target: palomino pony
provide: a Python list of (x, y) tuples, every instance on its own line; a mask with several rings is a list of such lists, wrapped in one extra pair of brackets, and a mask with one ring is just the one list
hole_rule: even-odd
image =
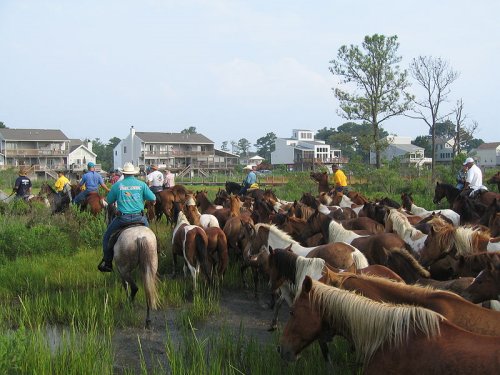
[(492, 374), (500, 372), (500, 340), (496, 337), (483, 336), (460, 329), (451, 323), (438, 313), (421, 307), (384, 304), (353, 293), (328, 286), (306, 277), (303, 283), (302, 291), (291, 309), (291, 315), (280, 341), (279, 351), (282, 358), (288, 361), (295, 361), (299, 353), (311, 343), (324, 334), (326, 328), (330, 328), (347, 338), (354, 346), (358, 360), (363, 363), (365, 374), (387, 374), (388, 370), (395, 374), (416, 374), (439, 373), (467, 374), (474, 373)]
[(446, 198), (449, 204), (450, 209), (453, 208), (453, 205), (456, 199), (460, 194), (460, 190), (454, 186), (450, 184), (436, 182), (436, 185), (433, 200), (433, 204), (439, 204), (442, 199)]
[(196, 291), (197, 280), (200, 268), (207, 281), (212, 282), (211, 273), (207, 248), (208, 244), (208, 240), (207, 235), (203, 228), (195, 225), (191, 225), (187, 219), (183, 211), (179, 210), (177, 205), (174, 205), (174, 214), (177, 221), (172, 236), (173, 268), (173, 277), (176, 273), (177, 261), (177, 255), (184, 257), (184, 269), (185, 275), (188, 268), (193, 279), (193, 287)]
[[(115, 266), (121, 278), (123, 285), (129, 297), (130, 301), (133, 301), (138, 289), (132, 275), (134, 270), (138, 267), (140, 271), (142, 280), (146, 295), (146, 302), (147, 306), (145, 327), (149, 329), (151, 325), (150, 309), (154, 310), (158, 307), (157, 276), (158, 263), (157, 246), (157, 240), (153, 231), (147, 227), (140, 225), (123, 228), (119, 233), (113, 248)], [(111, 222), (116, 209), (114, 205), (109, 205), (107, 211), (107, 217), (108, 223)], [(130, 287), (130, 295), (128, 293)]]

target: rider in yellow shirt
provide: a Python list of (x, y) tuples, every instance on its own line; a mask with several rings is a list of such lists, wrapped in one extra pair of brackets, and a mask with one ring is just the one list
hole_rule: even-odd
[(58, 178), (55, 183), (54, 186), (57, 193), (58, 193), (62, 198), (63, 194), (67, 194), (69, 197), (71, 202), (71, 188), (69, 179), (64, 175), (64, 171), (60, 170), (59, 172), (58, 170)]
[(334, 164), (332, 167), (334, 184), (334, 188), (336, 192), (341, 193), (347, 193), (347, 178), (343, 171), (341, 169), (340, 170), (338, 165)]

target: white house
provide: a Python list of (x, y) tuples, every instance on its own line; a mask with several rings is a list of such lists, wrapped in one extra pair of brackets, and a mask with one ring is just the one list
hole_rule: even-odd
[(476, 159), (478, 165), (482, 167), (489, 168), (500, 166), (500, 142), (493, 142), (489, 143), (484, 143), (479, 146), (476, 150), (476, 155), (475, 159)]
[(434, 157), (436, 162), (447, 163), (451, 163), (453, 159), (453, 147), (456, 141), (452, 138), (450, 139), (442, 138), (437, 138), (435, 141), (435, 153)]
[(70, 139), (68, 163), (70, 170), (75, 171), (82, 171), (87, 168), (87, 163), (92, 162), (96, 165), (96, 170), (99, 171), (100, 169), (100, 165), (96, 164), (96, 159), (97, 155), (92, 151), (92, 142), (89, 140), (82, 141), (79, 139)]
[[(420, 166), (431, 163), (432, 159), (424, 157), (424, 148), (411, 144), (411, 137), (404, 137), (391, 135), (384, 138), (383, 140), (387, 142), (388, 146), (381, 152), (381, 158), (390, 161), (398, 156), (403, 163), (414, 164)], [(370, 164), (375, 165), (376, 163), (376, 153), (372, 150), (370, 153)]]
[(271, 164), (276, 165), (284, 164), (290, 166), (297, 165), (323, 163), (321, 164), (341, 163), (345, 162), (341, 155), (341, 150), (333, 149), (322, 140), (316, 140), (312, 131), (301, 129), (293, 129), (293, 133), (291, 138), (276, 138), (275, 143), (275, 151), (271, 152)]

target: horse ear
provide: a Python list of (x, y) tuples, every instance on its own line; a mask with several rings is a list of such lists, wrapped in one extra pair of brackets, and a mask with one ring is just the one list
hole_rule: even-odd
[(436, 186), (439, 186), (440, 185), (438, 181), (436, 181)]
[(292, 243), (285, 249), (288, 251), (292, 252)]
[(274, 255), (275, 253), (274, 249), (270, 246), (269, 247), (269, 251), (270, 255)]
[(312, 287), (312, 279), (308, 276), (306, 276), (303, 282), (302, 289), (303, 292), (308, 293), (311, 291)]

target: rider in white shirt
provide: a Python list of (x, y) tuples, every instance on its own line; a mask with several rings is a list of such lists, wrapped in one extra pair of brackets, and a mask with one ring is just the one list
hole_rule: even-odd
[(163, 190), (164, 178), (163, 173), (159, 171), (158, 172), (158, 167), (155, 165), (151, 165), (150, 169), (151, 167), (152, 172), (147, 175), (147, 183), (149, 187), (153, 193), (157, 193)]
[(469, 157), (465, 160), (463, 165), (468, 167), (464, 188), (464, 191), (469, 191), (472, 196), (477, 189), (486, 190), (488, 189), (482, 184), (482, 172), (480, 168), (476, 165), (473, 158)]

